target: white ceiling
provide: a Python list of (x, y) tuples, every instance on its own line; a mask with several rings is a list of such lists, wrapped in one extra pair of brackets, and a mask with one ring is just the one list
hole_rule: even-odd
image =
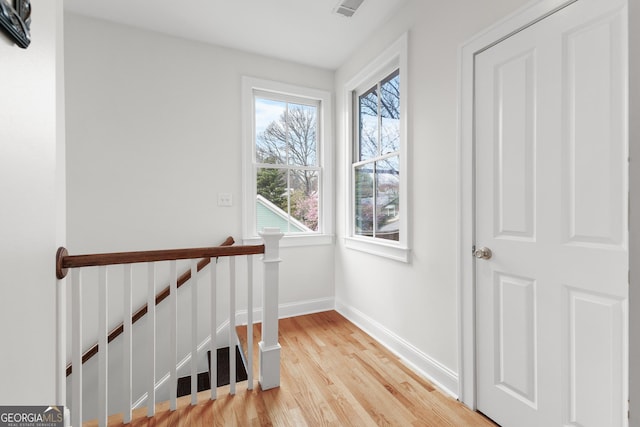
[(346, 60), (348, 56), (409, 0), (365, 0), (354, 16), (347, 18), (332, 12), (339, 0), (112, 0), (65, 0), (65, 10), (80, 14), (185, 38), (257, 53), (329, 69), (336, 69)]

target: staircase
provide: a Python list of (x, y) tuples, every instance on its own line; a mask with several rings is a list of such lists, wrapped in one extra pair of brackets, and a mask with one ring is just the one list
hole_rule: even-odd
[[(280, 382), (280, 347), (278, 343), (278, 288), (279, 240), (282, 236), (278, 229), (265, 229), (261, 235), (265, 244), (252, 246), (222, 246), (210, 248), (179, 249), (159, 251), (113, 253), (89, 255), (69, 255), (63, 247), (56, 254), (56, 273), (58, 280), (58, 311), (65, 314), (66, 291), (71, 292), (71, 317), (65, 320), (71, 324), (71, 363), (67, 367), (68, 355), (59, 349), (66, 349), (63, 332), (58, 347), (58, 371), (57, 404), (70, 408), (72, 425), (77, 426), (86, 421), (83, 411), (83, 362), (98, 354), (97, 407), (97, 425), (105, 427), (112, 414), (121, 412), (123, 424), (131, 423), (133, 409), (147, 406), (147, 417), (154, 417), (158, 402), (156, 393), (166, 387), (169, 394), (167, 403), (171, 411), (177, 410), (177, 400), (180, 395), (191, 396), (191, 405), (198, 404), (198, 391), (210, 389), (210, 400), (217, 399), (217, 389), (226, 382), (229, 395), (234, 395), (237, 381), (247, 381), (247, 389), (253, 389), (253, 348), (252, 337), (247, 344), (247, 357), (235, 346), (231, 347), (236, 351), (217, 347), (217, 313), (218, 275), (217, 258), (229, 259), (227, 272), (229, 291), (229, 343), (238, 342), (235, 334), (237, 310), (236, 291), (236, 258), (246, 258), (247, 314), (247, 328), (253, 328), (253, 309), (262, 314), (262, 336), (259, 345), (259, 382), (261, 390), (278, 387)], [(191, 319), (191, 351), (178, 361), (178, 283), (194, 282), (201, 271), (209, 276), (211, 293), (208, 310), (210, 314), (209, 337), (203, 342), (198, 342), (198, 286), (190, 286), (190, 309), (179, 314)], [(155, 306), (159, 301), (155, 294), (157, 265), (168, 263), (170, 282), (169, 290), (161, 300), (166, 299), (169, 313), (169, 331), (162, 331), (169, 336), (169, 348), (157, 349), (163, 356), (168, 355), (170, 371), (156, 379), (156, 327), (157, 319)], [(98, 316), (98, 344), (85, 351), (82, 344), (83, 310), (82, 290), (90, 286), (97, 286), (99, 299)], [(124, 271), (124, 323), (113, 330), (107, 329), (108, 297), (112, 267), (121, 264), (119, 271)], [(140, 372), (136, 371), (136, 378), (147, 377), (144, 394), (134, 401), (134, 378), (132, 358), (134, 349), (132, 324), (146, 314), (144, 330), (146, 343), (143, 349), (145, 365)], [(113, 390), (113, 373), (109, 374), (109, 354), (108, 343), (114, 340), (113, 333), (122, 334), (122, 375), (124, 379), (121, 390)], [(147, 264), (147, 305), (134, 312), (132, 308), (132, 288), (143, 284), (134, 282), (131, 267), (135, 264)], [(253, 302), (253, 258), (260, 254), (263, 265), (262, 304), (258, 309)], [(98, 267), (98, 283), (84, 283), (81, 271), (89, 267)], [(177, 260), (191, 260), (191, 269), (177, 278)], [(198, 372), (197, 362), (207, 349), (208, 372)], [(113, 399), (114, 393), (125, 402), (114, 411), (109, 395)], [(65, 374), (70, 375), (71, 397), (67, 403), (67, 383)], [(178, 379), (178, 372), (190, 368), (190, 375)], [(66, 331), (66, 325), (58, 323), (58, 331)], [(217, 378), (212, 389), (210, 378)], [(69, 280), (65, 280), (68, 271), (72, 272)], [(155, 349), (146, 354), (148, 348)]]
[[(230, 384), (229, 347), (217, 348), (217, 365), (216, 386), (219, 387), (225, 386)], [(235, 346), (236, 358), (235, 378), (237, 382), (242, 382), (247, 380), (247, 364), (244, 357), (244, 353), (240, 350), (239, 346)], [(197, 393), (211, 389), (211, 379), (212, 375), (211, 364), (211, 351), (209, 350), (207, 355), (209, 370), (206, 372), (197, 373)], [(192, 394), (191, 393), (192, 376), (178, 378), (177, 398)]]

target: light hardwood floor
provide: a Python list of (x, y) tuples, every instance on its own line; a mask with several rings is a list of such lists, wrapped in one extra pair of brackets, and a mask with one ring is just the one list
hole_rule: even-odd
[[(238, 384), (236, 396), (228, 395), (228, 386), (219, 389), (217, 401), (209, 401), (209, 391), (199, 394), (199, 404), (191, 407), (189, 395), (179, 399), (178, 410), (169, 413), (167, 403), (158, 404), (155, 418), (146, 419), (146, 408), (134, 412), (133, 426), (374, 426), (496, 426), (480, 414), (473, 412), (439, 390), (405, 366), (399, 359), (335, 311), (331, 311), (280, 320), (281, 368), (281, 387), (264, 392), (260, 391), (257, 382), (254, 390), (248, 391), (245, 382)], [(257, 379), (257, 345), (260, 334), (260, 325), (255, 325), (254, 330), (255, 379)], [(109, 421), (110, 426), (122, 426), (122, 416), (112, 416)], [(237, 329), (241, 340), (246, 347), (246, 329), (242, 327)]]

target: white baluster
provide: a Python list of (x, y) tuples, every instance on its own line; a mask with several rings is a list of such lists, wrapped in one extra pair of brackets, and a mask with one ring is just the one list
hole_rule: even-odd
[(211, 400), (215, 400), (217, 397), (217, 341), (217, 292), (217, 258), (210, 258), (210, 278), (211, 282), (210, 297), (210, 332), (211, 336), (210, 347), (210, 371), (211, 393)]
[(82, 321), (82, 301), (81, 278), (81, 270), (77, 268), (72, 270), (71, 280), (72, 296), (72, 397), (72, 425), (77, 426), (82, 425)]
[(253, 390), (253, 261), (254, 257), (250, 255), (246, 257), (247, 261), (247, 328), (246, 332), (247, 336), (247, 384), (248, 390)]
[(229, 260), (230, 285), (229, 306), (229, 366), (230, 388), (230, 394), (234, 396), (236, 389), (236, 371), (235, 352), (236, 334), (235, 330), (236, 298), (236, 280), (235, 261), (235, 257), (231, 256)]
[(99, 308), (98, 306), (98, 354), (99, 358), (98, 362), (99, 366), (98, 385), (99, 385), (98, 410), (98, 420), (99, 426), (106, 426), (108, 415), (108, 311), (107, 266), (101, 266), (98, 268), (99, 276), (98, 299)]
[(149, 365), (149, 378), (147, 396), (147, 401), (148, 407), (147, 416), (152, 418), (155, 414), (155, 390), (156, 358), (156, 312), (155, 308), (156, 268), (156, 263), (148, 263), (148, 278), (147, 301), (147, 315), (149, 342), (149, 352), (147, 358)]
[(170, 379), (169, 383), (170, 391), (170, 410), (174, 412), (177, 408), (177, 274), (176, 261), (174, 260), (170, 262), (170, 293), (169, 297), (170, 315), (170, 355), (169, 359), (170, 367)]
[(279, 282), (279, 265), (281, 261), (279, 257), (279, 241), (283, 235), (278, 228), (264, 228), (260, 235), (265, 243), (265, 252), (263, 257), (264, 273), (264, 279), (262, 296), (263, 302), (262, 307), (263, 311), (262, 338), (259, 344), (259, 382), (263, 391), (280, 386), (280, 345), (278, 341), (278, 304)]
[(197, 308), (198, 304), (198, 281), (197, 260), (191, 259), (191, 310), (192, 314), (191, 323), (192, 332), (191, 339), (192, 348), (191, 353), (191, 405), (197, 405), (197, 393), (198, 375), (197, 371), (198, 353), (197, 354), (198, 342), (197, 326), (198, 318), (198, 312)]
[(123, 387), (124, 397), (123, 420), (124, 424), (130, 423), (132, 416), (132, 397), (133, 393), (132, 378), (132, 323), (131, 319), (132, 313), (132, 268), (131, 264), (124, 264), (124, 301), (123, 341)]

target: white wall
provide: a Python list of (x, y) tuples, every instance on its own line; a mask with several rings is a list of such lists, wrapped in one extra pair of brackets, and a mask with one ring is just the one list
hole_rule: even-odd
[[(241, 136), (240, 79), (244, 74), (332, 91), (333, 72), (317, 69), (185, 40), (69, 14), (65, 21), (67, 101), (68, 248), (71, 254), (96, 252), (208, 246), (216, 245), (231, 235), (241, 244)], [(332, 246), (283, 250), (281, 302), (288, 303), (333, 296)], [(234, 207), (217, 207), (218, 192), (232, 192)]]
[(57, 115), (57, 110), (64, 112), (62, 100), (63, 78), (59, 65), (62, 61), (62, 1), (33, 0), (32, 43), (27, 50), (19, 49), (4, 33), (0, 34), (0, 149), (0, 263), (2, 270), (0, 292), (0, 322), (2, 329), (0, 351), (0, 403), (4, 405), (50, 405), (56, 403), (55, 386), (56, 362), (56, 280), (53, 260), (57, 246), (64, 243), (64, 226), (60, 220), (64, 213), (64, 164), (57, 165), (57, 156), (64, 152), (64, 115)]
[[(338, 243), (336, 253), (336, 304), (341, 311), (406, 357), (417, 367), (453, 393), (457, 393), (458, 349), (456, 274), (456, 219), (457, 159), (456, 154), (457, 132), (457, 102), (458, 48), (463, 42), (524, 4), (526, 0), (494, 0), (488, 3), (467, 0), (437, 1), (414, 0), (384, 26), (336, 72), (337, 146), (337, 203)], [(348, 186), (345, 163), (347, 142), (344, 135), (345, 83), (405, 31), (409, 31), (408, 103), (409, 174), (401, 173), (409, 187), (411, 263), (406, 264), (347, 249), (340, 238), (346, 231), (345, 190)]]
[[(241, 154), (240, 79), (243, 74), (328, 90), (333, 88), (333, 72), (326, 71), (185, 40), (69, 14), (65, 22), (67, 82), (68, 164), (68, 205), (69, 249), (71, 253), (212, 245), (220, 243), (229, 234), (241, 240)], [(330, 276), (326, 265), (314, 267), (313, 256), (319, 249), (309, 249), (308, 275), (318, 277), (319, 282)], [(232, 192), (234, 204), (233, 208), (217, 207), (218, 192)], [(311, 292), (312, 297), (328, 294)]]
[[(209, 246), (217, 245), (230, 235), (242, 244), (241, 76), (247, 75), (333, 92), (333, 72), (172, 37), (67, 13), (65, 17), (65, 51), (67, 109), (68, 249), (71, 254)], [(282, 249), (280, 294), (281, 314), (290, 314), (319, 307), (333, 307), (333, 245)], [(85, 333), (85, 347), (96, 340), (96, 291), (87, 286), (84, 291), (87, 313)], [(111, 325), (121, 322), (121, 269), (113, 271)], [(133, 293), (137, 305), (144, 300), (146, 282), (143, 271)], [(217, 195), (220, 191), (233, 194), (233, 207), (217, 207)], [(227, 310), (223, 306), (218, 317), (220, 323), (227, 319)], [(188, 310), (189, 301), (181, 301), (180, 313)], [(207, 299), (206, 283), (200, 283), (203, 290), (201, 302)], [(240, 290), (238, 300), (241, 309), (245, 292)], [(188, 339), (190, 329), (185, 325), (181, 330)], [(256, 307), (261, 302), (259, 293), (255, 299)], [(87, 283), (96, 275), (89, 271)], [(201, 324), (207, 323), (204, 315)]]
[(629, 427), (640, 427), (640, 284), (640, 159), (640, 3), (636, 1), (629, 1), (629, 68), (630, 87), (629, 93), (630, 155), (630, 251), (630, 285), (629, 306), (630, 344), (629, 365), (630, 371), (629, 388), (630, 412)]

